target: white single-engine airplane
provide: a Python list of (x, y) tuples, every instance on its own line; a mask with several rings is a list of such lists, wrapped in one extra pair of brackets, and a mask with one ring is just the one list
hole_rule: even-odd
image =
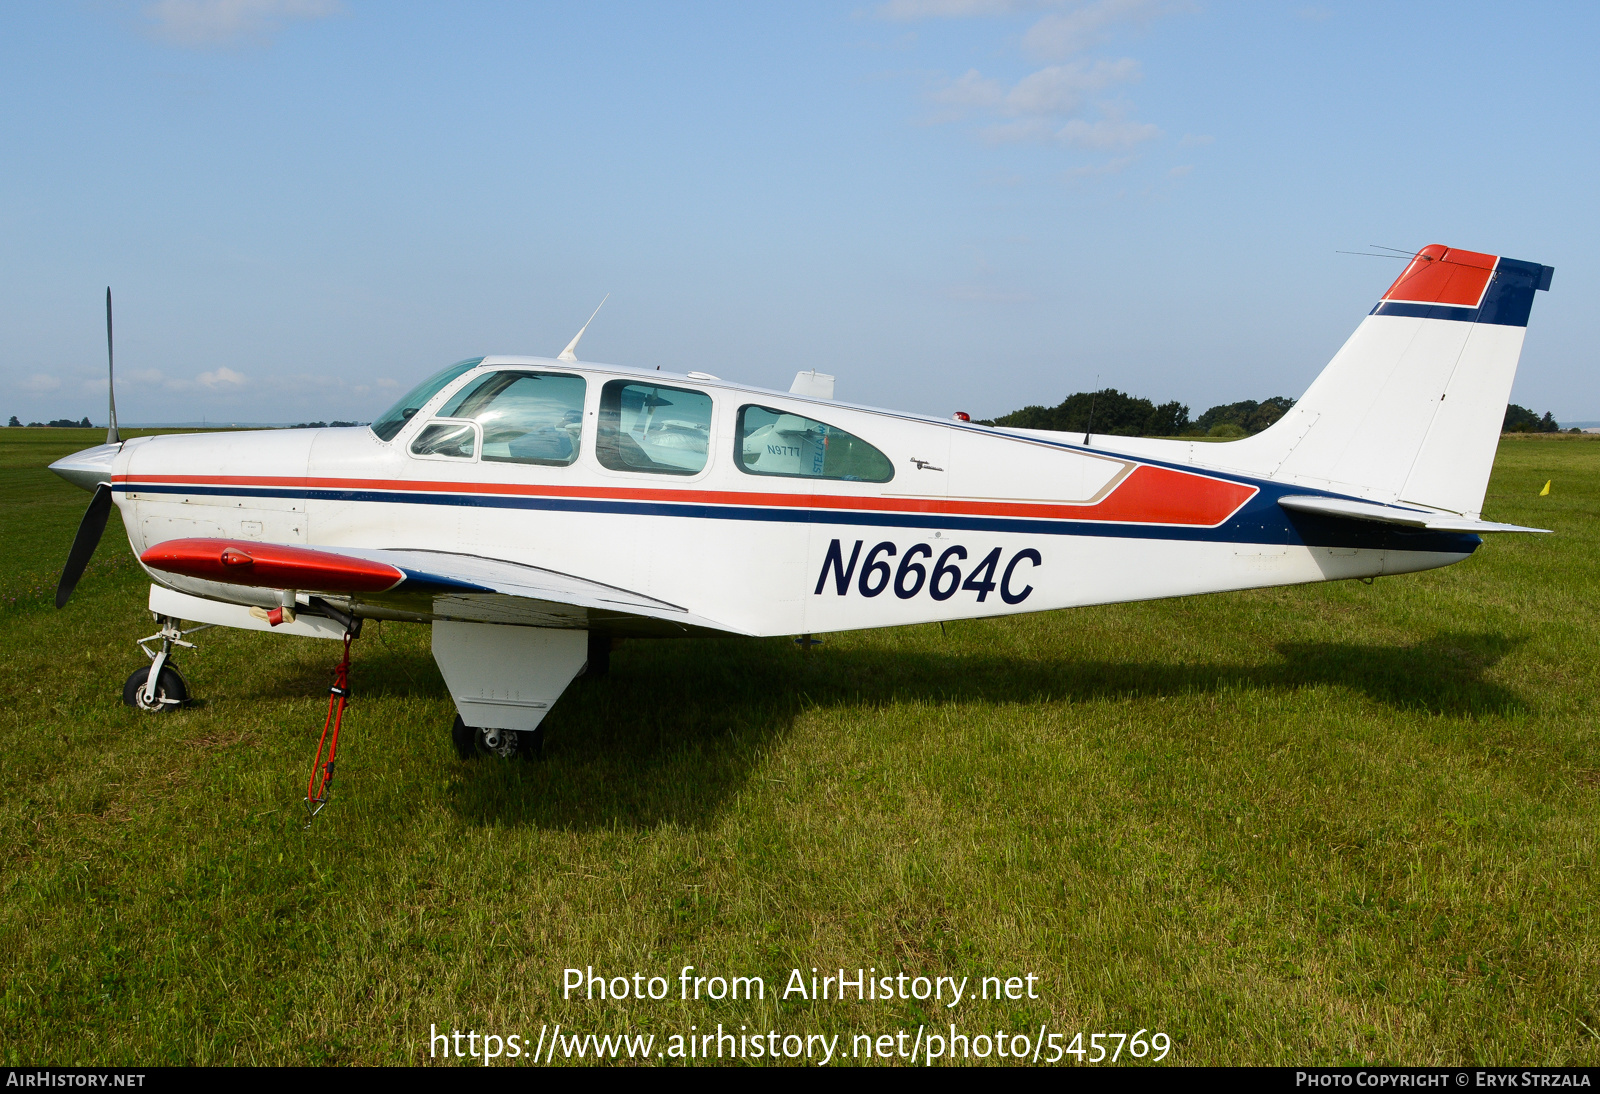
[(831, 376), (802, 372), (788, 393), (742, 386), (699, 372), (680, 375), (577, 362), (574, 343), (557, 359), (489, 355), (462, 361), (426, 379), (370, 426), (118, 438), (113, 401), (108, 442), (50, 465), (94, 496), (71, 550), (56, 600), (64, 606), (116, 504), (132, 546), (149, 575), (161, 647), (125, 687), (125, 701), (148, 711), (168, 710), (188, 698), (170, 655), (187, 622), (346, 640), (370, 617), (431, 624), (433, 652), (458, 711), (453, 737), (461, 755), (533, 753), (548, 710), (586, 664), (602, 672), (613, 637), (725, 632), (769, 637), (1022, 613), (1093, 604), (1421, 571), (1466, 559), (1489, 531), (1539, 531), (1481, 520), (1482, 503), (1535, 292), (1550, 287), (1552, 267), (1434, 245), (1419, 251), (1299, 402), (1266, 432), (1225, 444), (1005, 429), (835, 403)]

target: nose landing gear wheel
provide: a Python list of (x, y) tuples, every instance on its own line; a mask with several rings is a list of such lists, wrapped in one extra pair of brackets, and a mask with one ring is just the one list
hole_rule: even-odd
[(452, 741), (458, 756), (463, 760), (472, 760), (481, 755), (494, 755), (507, 760), (519, 757), (526, 760), (538, 759), (542, 755), (543, 727), (530, 731), (517, 731), (498, 729), (487, 729), (467, 726), (458, 713), (451, 728)]
[(181, 676), (169, 665), (164, 665), (157, 678), (154, 703), (146, 703), (144, 692), (152, 666), (146, 666), (138, 669), (127, 679), (123, 691), (123, 700), (126, 705), (144, 711), (158, 713), (172, 711), (188, 701), (187, 687)]

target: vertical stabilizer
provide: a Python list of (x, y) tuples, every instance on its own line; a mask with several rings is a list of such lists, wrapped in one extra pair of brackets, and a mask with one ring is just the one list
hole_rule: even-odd
[(1277, 424), (1257, 436), (1233, 443), (1224, 461), (1285, 481), (1390, 503), (1402, 501), (1474, 516), (1479, 515), (1535, 292), (1549, 288), (1554, 270), (1548, 266), (1433, 245), (1419, 252), (1296, 405)]

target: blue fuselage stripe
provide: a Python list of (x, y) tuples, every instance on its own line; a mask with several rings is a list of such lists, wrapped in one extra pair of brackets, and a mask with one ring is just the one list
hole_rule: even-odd
[(1287, 489), (1264, 490), (1222, 525), (1214, 528), (1128, 523), (916, 513), (844, 511), (762, 506), (556, 498), (445, 492), (236, 487), (183, 484), (143, 484), (119, 483), (113, 488), (137, 493), (333, 502), (430, 505), (723, 520), (1046, 535), (1342, 547), (1470, 554), (1482, 541), (1472, 534), (1407, 531), (1394, 526), (1289, 513), (1275, 503)]

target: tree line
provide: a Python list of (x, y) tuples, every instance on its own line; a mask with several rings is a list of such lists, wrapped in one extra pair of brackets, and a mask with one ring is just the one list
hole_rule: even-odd
[[(90, 419), (86, 416), (80, 421), (65, 419), (53, 420), (47, 423), (37, 422), (26, 423), (28, 427), (77, 428), (93, 428)], [(370, 424), (365, 422), (345, 421), (336, 420), (331, 422), (319, 422), (299, 423), (292, 428), (350, 427)], [(13, 414), (8, 421), (8, 427), (23, 427), (23, 423)]]
[[(82, 420), (58, 419), (47, 422), (29, 422), (27, 427), (78, 428), (92, 428), (92, 424), (86, 415)], [(23, 423), (13, 414), (8, 421), (8, 427), (22, 427)]]
[[(1100, 435), (1129, 436), (1237, 438), (1257, 434), (1277, 422), (1297, 401), (1284, 396), (1274, 396), (1261, 401), (1247, 400), (1213, 406), (1192, 420), (1189, 407), (1174, 400), (1157, 405), (1150, 399), (1134, 397), (1111, 387), (1095, 392), (1076, 392), (1052, 408), (1033, 404), (981, 424), (1072, 433), (1093, 432)], [(1507, 407), (1502, 432), (1551, 433), (1562, 431), (1550, 411), (1541, 416), (1514, 403)]]
[[(1517, 404), (1509, 404), (1505, 415), (1502, 432), (1509, 433), (1553, 433), (1562, 431), (1559, 425), (1548, 410), (1541, 418), (1532, 411)], [(1568, 432), (1581, 432), (1576, 427)]]
[(1031, 405), (992, 420), (984, 424), (1022, 428), (1121, 436), (1182, 436), (1241, 437), (1257, 433), (1275, 423), (1296, 401), (1279, 395), (1262, 401), (1248, 400), (1214, 406), (1192, 420), (1189, 407), (1175, 400), (1157, 405), (1147, 398), (1134, 397), (1111, 387), (1099, 391), (1073, 393), (1055, 407)]

